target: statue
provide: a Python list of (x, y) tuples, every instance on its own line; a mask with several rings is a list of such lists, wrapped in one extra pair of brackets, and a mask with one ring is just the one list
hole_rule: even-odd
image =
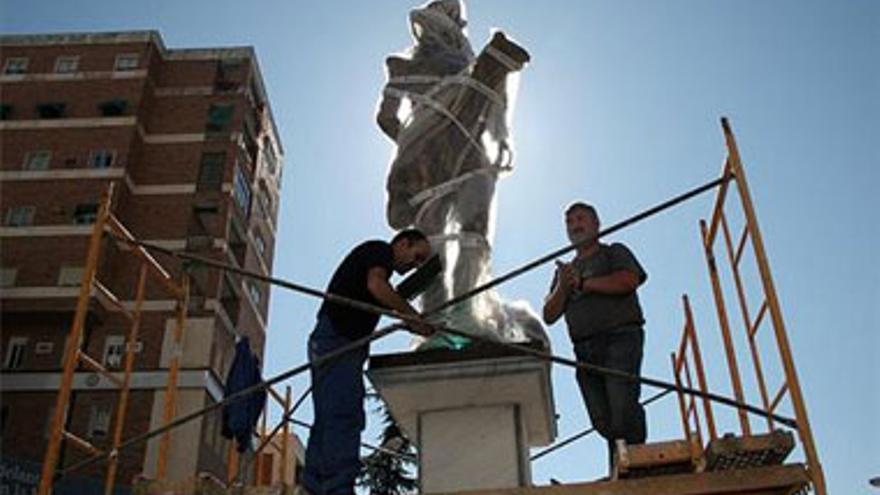
[[(378, 126), (398, 145), (387, 179), (387, 221), (393, 229), (413, 226), (425, 232), (443, 262), (444, 272), (422, 295), (422, 308), (429, 310), (489, 280), (493, 220), (492, 213), (496, 180), (500, 174), (510, 171), (513, 159), (508, 133), (509, 103), (512, 97), (508, 80), (530, 60), (528, 52), (496, 31), (487, 46), (475, 57), (465, 31), (464, 6), (460, 0), (436, 0), (410, 12), (410, 23), (414, 44), (406, 54), (386, 58), (388, 80), (384, 88), (377, 116)], [(454, 328), (484, 337), (510, 341), (541, 340), (547, 343), (544, 328), (525, 303), (503, 303), (495, 290), (488, 290), (435, 316)], [(422, 347), (467, 345), (467, 341), (448, 336), (429, 339)]]

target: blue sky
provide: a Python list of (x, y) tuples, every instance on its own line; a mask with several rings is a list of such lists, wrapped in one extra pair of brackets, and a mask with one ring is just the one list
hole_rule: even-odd
[[(534, 62), (523, 72), (512, 128), (517, 153), (514, 174), (498, 182), (495, 274), (509, 270), (566, 243), (560, 209), (575, 198), (595, 203), (607, 225), (718, 175), (725, 150), (717, 119), (729, 116), (746, 166), (819, 451), (832, 493), (868, 493), (867, 479), (880, 474), (878, 327), (880, 323), (880, 270), (872, 259), (880, 249), (876, 210), (880, 92), (880, 3), (868, 1), (796, 1), (540, 2), (481, 0), (468, 4), (470, 37), (481, 48), (493, 27), (500, 27), (530, 50)], [(390, 236), (383, 217), (385, 172), (393, 148), (373, 124), (373, 113), (383, 80), (382, 58), (409, 45), (406, 16), (415, 1), (328, 2), (43, 2), (3, 0), (0, 5), (3, 33), (99, 30), (158, 29), (170, 48), (252, 44), (258, 53), (286, 154), (275, 275), (322, 288), (341, 256), (362, 239)], [(631, 246), (650, 275), (640, 294), (648, 318), (644, 374), (669, 379), (669, 353), (678, 341), (682, 324), (681, 293), (691, 294), (711, 387), (720, 393), (730, 393), (697, 227), (712, 205), (708, 194), (612, 237)], [(305, 343), (318, 302), (289, 293), (273, 290), (266, 372), (271, 375), (305, 361)], [(592, 436), (533, 465), (535, 482), (588, 480), (603, 475), (605, 460), (601, 439)], [(588, 425), (570, 370), (556, 368), (553, 375), (560, 435), (572, 434)], [(546, 266), (503, 286), (504, 297), (525, 299), (538, 309), (552, 273)], [(649, 436), (656, 440), (682, 436), (674, 397), (649, 408)], [(562, 322), (550, 329), (556, 353), (572, 355)], [(374, 353), (403, 349), (408, 339), (395, 337), (374, 346)], [(733, 412), (719, 407), (715, 409), (722, 432), (735, 428)], [(761, 355), (769, 375), (779, 368), (771, 347)], [(742, 373), (751, 375), (744, 347), (740, 345)], [(293, 380), (295, 393), (307, 386), (304, 380)], [(729, 293), (729, 312), (739, 313)], [(769, 343), (769, 325), (760, 337)], [(310, 420), (308, 407), (299, 417)]]

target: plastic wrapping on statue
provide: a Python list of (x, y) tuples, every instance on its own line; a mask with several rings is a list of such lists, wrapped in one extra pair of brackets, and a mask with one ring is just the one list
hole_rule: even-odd
[[(499, 32), (494, 33), (488, 45), (475, 58), (465, 31), (464, 5), (456, 0), (443, 0), (429, 3), (410, 12), (410, 21), (414, 44), (406, 54), (389, 57), (386, 61), (388, 75), (377, 117), (378, 126), (398, 145), (387, 179), (387, 217), (389, 224), (396, 229), (414, 226), (426, 233), (443, 262), (444, 274), (422, 296), (422, 308), (430, 310), (490, 280), (494, 194), (498, 174), (509, 169), (513, 157), (508, 137), (509, 103), (513, 101), (508, 80), (530, 59), (528, 53)], [(503, 303), (496, 291), (490, 289), (449, 308), (435, 317), (451, 327), (485, 338), (513, 341), (533, 340), (544, 333), (540, 322), (527, 306)], [(423, 347), (439, 346), (457, 348), (468, 344), (467, 339), (447, 335), (428, 340)]]

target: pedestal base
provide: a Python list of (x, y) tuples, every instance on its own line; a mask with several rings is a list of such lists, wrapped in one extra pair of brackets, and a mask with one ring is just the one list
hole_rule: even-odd
[(496, 347), (478, 345), (461, 351), (437, 349), (429, 351), (372, 357), (368, 375), (403, 431), (419, 448), (419, 475), (422, 493), (434, 493), (530, 486), (529, 447), (549, 445), (556, 436), (555, 415), (548, 362)]
[(424, 493), (454, 492), (465, 490), (526, 486), (531, 480), (528, 457), (529, 451), (524, 441), (523, 423), (517, 406), (490, 406), (425, 412), (419, 416), (420, 483)]

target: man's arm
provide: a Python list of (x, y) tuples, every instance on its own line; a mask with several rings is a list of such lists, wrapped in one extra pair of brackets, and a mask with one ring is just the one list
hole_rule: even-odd
[(557, 270), (554, 277), (553, 288), (545, 299), (543, 310), (543, 319), (545, 324), (551, 325), (557, 321), (564, 312), (567, 299), (570, 292), (576, 283), (576, 276), (571, 265), (557, 262)]
[[(402, 314), (417, 317), (421, 316), (406, 300), (397, 293), (387, 281), (388, 272), (384, 267), (376, 266), (368, 270), (367, 279), (367, 287), (370, 293), (382, 304)], [(424, 336), (428, 336), (432, 334), (433, 330), (429, 325), (418, 323), (406, 322), (407, 326), (414, 332)]]
[(638, 275), (631, 271), (626, 269), (622, 269), (613, 272), (608, 275), (583, 279), (580, 284), (580, 289), (584, 292), (589, 292), (613, 295), (623, 295), (635, 291), (641, 282)]
[(384, 88), (376, 117), (377, 122), (380, 128), (392, 141), (396, 141), (402, 125), (397, 115), (403, 100), (392, 91), (398, 89), (396, 84), (392, 83), (391, 79), (406, 75), (408, 70), (408, 61), (400, 57), (392, 56), (386, 59), (387, 70), (389, 81)]
[(616, 243), (610, 246), (609, 251), (611, 258), (611, 272), (606, 275), (581, 280), (578, 286), (582, 292), (591, 292), (610, 295), (625, 295), (633, 292), (647, 279), (647, 275), (630, 250), (622, 244)]
[(567, 297), (564, 290), (561, 286), (561, 284), (557, 282), (553, 290), (545, 299), (543, 310), (543, 320), (545, 324), (550, 325), (554, 324), (561, 316), (564, 310), (565, 302)]

